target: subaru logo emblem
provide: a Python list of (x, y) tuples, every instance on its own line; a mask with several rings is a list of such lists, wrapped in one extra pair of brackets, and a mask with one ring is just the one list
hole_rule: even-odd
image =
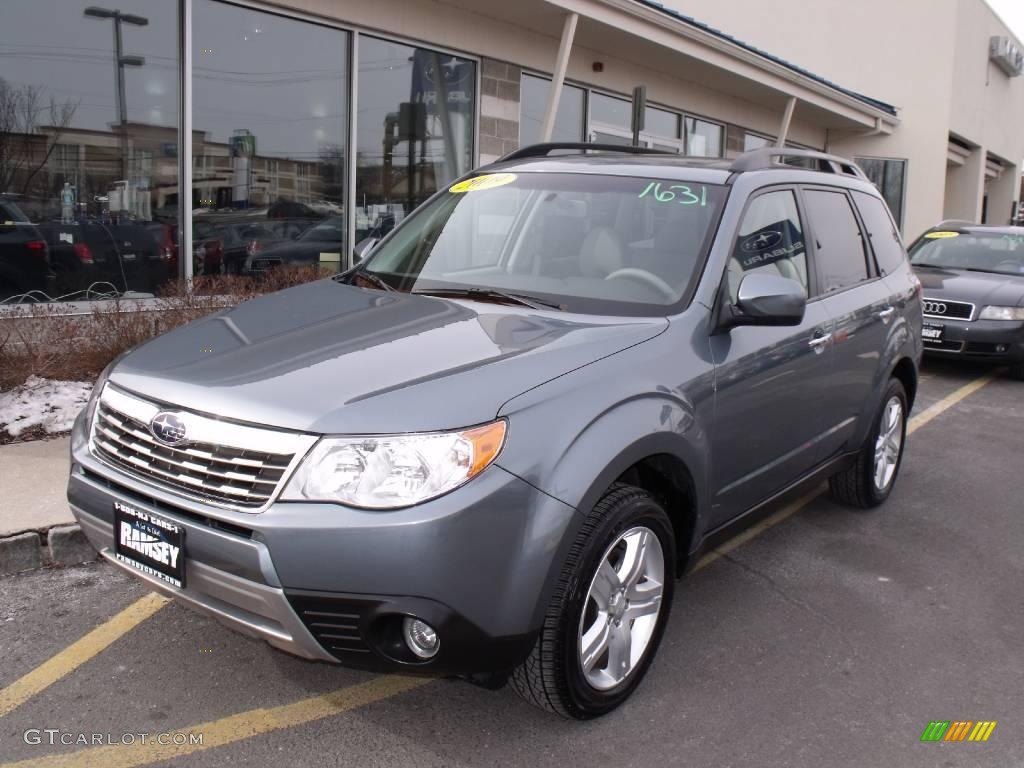
[(766, 230), (749, 236), (742, 242), (741, 247), (744, 252), (751, 253), (755, 253), (765, 251), (773, 248), (780, 243), (783, 237), (782, 232)]
[(177, 445), (186, 441), (187, 430), (185, 422), (180, 413), (161, 411), (150, 421), (150, 432), (161, 442), (168, 445)]

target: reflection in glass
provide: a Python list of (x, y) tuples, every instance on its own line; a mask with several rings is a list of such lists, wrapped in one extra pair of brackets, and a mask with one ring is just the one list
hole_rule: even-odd
[(772, 146), (774, 142), (768, 138), (748, 132), (744, 133), (744, 152), (760, 149)]
[(178, 85), (177, 4), (155, 0), (120, 0), (115, 8), (69, 3), (64, 0), (5, 0), (0, 15), (0, 201), (8, 226), (0, 227), (0, 302), (34, 291), (33, 298), (83, 298), (99, 294), (155, 293), (177, 273), (176, 221)]
[(655, 136), (671, 138), (679, 138), (679, 114), (652, 107), (646, 107), (644, 121), (644, 133)]
[[(348, 32), (210, 0), (197, 0), (194, 6), (193, 99), (193, 263), (196, 274), (256, 274), (272, 267), (320, 265), (329, 270), (339, 269), (344, 248), (344, 219), (348, 109)], [(335, 224), (330, 238), (302, 238), (303, 232), (328, 220)]]
[(453, 55), (363, 36), (359, 45), (357, 145), (355, 205), (356, 217), (355, 243), (367, 237), (381, 237), (435, 191), (471, 168), (474, 130), (476, 63)]
[[(550, 80), (525, 73), (522, 77), (520, 114), (520, 146), (539, 143), (550, 89)], [(585, 93), (584, 89), (569, 85), (563, 85), (552, 133), (551, 141), (562, 142), (578, 142), (583, 140), (584, 128)]]
[(722, 143), (723, 127), (717, 124), (691, 117), (685, 117), (686, 130), (687, 154), (692, 156), (713, 157), (720, 157), (722, 153)]

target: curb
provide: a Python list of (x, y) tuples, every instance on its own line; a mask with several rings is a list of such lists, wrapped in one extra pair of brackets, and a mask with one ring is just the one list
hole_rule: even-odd
[(49, 566), (68, 566), (93, 561), (99, 556), (77, 524), (63, 524), (39, 531), (30, 531), (8, 536), (0, 537), (0, 576), (10, 575)]

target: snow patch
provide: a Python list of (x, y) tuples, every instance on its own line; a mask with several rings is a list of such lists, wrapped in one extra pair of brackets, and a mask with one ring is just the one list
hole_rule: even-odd
[(6, 392), (0, 392), (0, 432), (6, 431), (11, 437), (16, 437), (29, 428), (40, 426), (49, 434), (65, 432), (70, 430), (77, 415), (87, 403), (93, 385), (83, 382), (50, 380), (32, 375), (22, 385)]

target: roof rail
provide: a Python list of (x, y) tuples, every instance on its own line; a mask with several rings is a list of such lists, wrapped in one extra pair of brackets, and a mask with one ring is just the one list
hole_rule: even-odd
[(978, 224), (969, 220), (955, 219), (947, 219), (940, 222), (931, 228), (934, 229), (941, 227), (971, 227), (978, 226)]
[(767, 147), (746, 152), (735, 159), (731, 167), (732, 171), (737, 173), (774, 168), (781, 164), (786, 164), (782, 158), (800, 158), (816, 161), (817, 168), (812, 170), (852, 176), (868, 181), (866, 174), (851, 160), (838, 156), (812, 150)]
[(638, 146), (576, 142), (549, 142), (529, 145), (519, 148), (500, 158), (497, 162), (548, 156), (551, 152), (559, 150), (577, 150), (582, 152), (591, 151), (610, 152), (636, 154), (675, 155), (672, 153)]

